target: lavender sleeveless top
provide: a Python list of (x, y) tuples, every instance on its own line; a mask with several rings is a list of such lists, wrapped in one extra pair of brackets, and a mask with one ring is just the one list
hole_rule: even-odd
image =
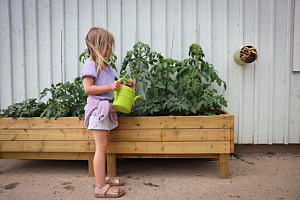
[[(99, 74), (97, 76), (97, 67), (96, 63), (90, 60), (87, 60), (84, 65), (82, 69), (81, 79), (82, 77), (82, 79), (87, 76), (94, 77), (95, 80), (93, 84), (99, 86), (108, 85), (114, 82), (115, 80), (115, 74), (112, 68), (108, 66), (106, 66), (106, 68), (101, 70)], [(104, 93), (96, 95), (89, 95), (98, 98), (102, 100), (113, 100), (114, 98), (114, 91), (109, 91)]]

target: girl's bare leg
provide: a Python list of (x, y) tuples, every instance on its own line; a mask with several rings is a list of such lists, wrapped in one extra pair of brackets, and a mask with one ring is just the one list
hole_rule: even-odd
[(95, 146), (94, 165), (94, 169), (96, 182), (96, 186), (97, 188), (101, 188), (105, 187), (106, 183), (105, 182), (106, 173), (105, 172), (106, 158), (106, 154), (108, 143), (108, 131), (104, 130), (93, 130), (93, 133), (95, 142)]
[[(105, 181), (106, 173), (106, 155), (108, 144), (108, 137), (109, 132), (105, 130), (93, 130), (93, 132), (95, 143), (96, 151), (95, 149), (94, 162), (94, 168), (96, 183), (96, 187), (100, 189), (100, 188), (104, 188), (106, 185)], [(113, 188), (110, 188), (107, 193), (110, 194), (114, 193), (113, 192)], [(119, 189), (119, 192), (123, 192), (125, 190)]]

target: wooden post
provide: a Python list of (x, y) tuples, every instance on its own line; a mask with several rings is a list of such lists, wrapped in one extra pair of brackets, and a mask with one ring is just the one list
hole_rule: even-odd
[(107, 176), (114, 177), (116, 177), (117, 173), (116, 164), (116, 154), (107, 154)]
[(219, 177), (222, 179), (228, 179), (229, 177), (229, 154), (219, 154)]
[(230, 132), (230, 153), (234, 153), (234, 116), (231, 116)]
[(94, 153), (89, 153), (88, 157), (88, 161), (89, 173), (89, 177), (94, 177), (95, 176), (94, 169), (93, 165)]

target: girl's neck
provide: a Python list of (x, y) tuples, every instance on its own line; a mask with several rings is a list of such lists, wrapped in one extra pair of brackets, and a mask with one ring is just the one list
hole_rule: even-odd
[(92, 57), (91, 55), (88, 59), (89, 60), (95, 62)]

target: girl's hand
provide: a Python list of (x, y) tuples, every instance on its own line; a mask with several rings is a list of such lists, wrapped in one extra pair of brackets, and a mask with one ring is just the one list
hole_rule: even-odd
[(122, 83), (118, 81), (114, 81), (111, 85), (110, 83), (111, 89), (112, 91), (119, 90), (121, 84)]
[(129, 79), (130, 83), (127, 83), (126, 81), (125, 85), (130, 87), (134, 87), (135, 85), (134, 81), (131, 79)]

